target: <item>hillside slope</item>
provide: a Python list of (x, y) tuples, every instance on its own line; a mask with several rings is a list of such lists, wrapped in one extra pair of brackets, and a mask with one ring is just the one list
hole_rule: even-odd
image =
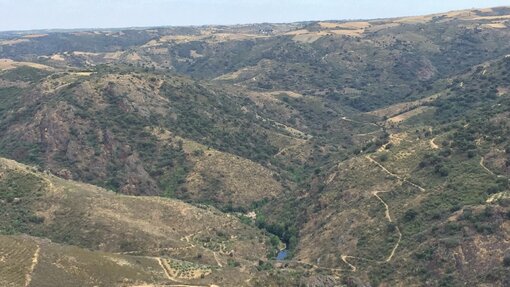
[[(62, 179), (48, 174), (39, 172), (33, 168), (8, 159), (0, 159), (0, 197), (2, 204), (0, 227), (0, 249), (2, 284), (6, 286), (67, 286), (76, 284), (82, 286), (140, 286), (148, 285), (165, 286), (184, 284), (235, 286), (243, 285), (253, 278), (265, 278), (268, 274), (258, 267), (265, 258), (276, 250), (276, 246), (272, 246), (267, 234), (241, 222), (237, 217), (222, 213), (212, 207), (202, 206), (196, 207), (176, 200), (151, 197), (134, 197), (121, 195), (90, 185)], [(22, 232), (36, 237), (20, 236)], [(287, 276), (279, 276), (285, 281)]]
[(457, 11), (426, 16), (360, 21), (317, 21), (297, 23), (59, 32), (34, 35), (0, 32), (0, 168), (0, 268), (0, 286), (50, 286), (60, 272), (68, 285), (111, 286), (510, 286), (510, 243), (510, 8)]

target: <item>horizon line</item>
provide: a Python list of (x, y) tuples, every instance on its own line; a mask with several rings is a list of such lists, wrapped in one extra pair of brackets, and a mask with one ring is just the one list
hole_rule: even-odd
[(462, 9), (426, 14), (415, 14), (400, 16), (373, 18), (355, 18), (333, 19), (320, 19), (302, 20), (286, 22), (251, 22), (241, 23), (219, 24), (200, 24), (178, 25), (169, 24), (140, 26), (122, 26), (100, 27), (80, 27), (60, 28), (56, 27), (52, 28), (44, 28), (5, 30), (0, 30), (0, 33), (5, 34), (11, 33), (14, 34), (23, 34), (33, 32), (63, 33), (75, 31), (98, 31), (121, 30), (141, 30), (155, 28), (184, 28), (191, 27), (189, 28), (212, 27), (229, 27), (242, 26), (267, 25), (297, 24), (311, 22), (321, 22), (325, 21), (338, 22), (367, 21), (387, 20), (405, 18), (420, 16), (427, 16), (438, 15), (452, 12), (467, 11), (475, 11), (481, 9), (487, 9), (510, 8), (510, 5), (506, 6), (476, 7)]

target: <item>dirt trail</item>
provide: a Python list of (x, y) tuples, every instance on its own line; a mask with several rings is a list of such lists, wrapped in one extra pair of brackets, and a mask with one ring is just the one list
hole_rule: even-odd
[(439, 149), (440, 147), (434, 142), (436, 138), (435, 136), (434, 138), (432, 138), (429, 142), (432, 149)]
[[(398, 240), (388, 256), (384, 261), (373, 260), (365, 258), (346, 255), (341, 255), (341, 260), (350, 267), (352, 272), (357, 272), (357, 267), (349, 262), (348, 259), (355, 259), (374, 262), (379, 264), (384, 263), (390, 262), (393, 258), (401, 242), (402, 238), (402, 233), (397, 225), (395, 229), (398, 235)], [(398, 175), (393, 173), (386, 168), (381, 164), (369, 156), (367, 154), (366, 158), (371, 162), (375, 164), (380, 168), (386, 173), (394, 177), (403, 182), (405, 182), (415, 187), (421, 191), (425, 191), (425, 188), (422, 187), (405, 179)], [(379, 196), (379, 193), (385, 193), (389, 191), (373, 191), (372, 194), (375, 197), (384, 205), (385, 209), (385, 216), (387, 220), (391, 223), (393, 222), (388, 204)], [(328, 178), (327, 183), (328, 184), (333, 181), (337, 174), (336, 172)], [(318, 267), (318, 266), (312, 264), (308, 264), (311, 266)]]
[[(402, 234), (398, 226), (396, 226), (396, 231), (399, 237), (397, 242), (386, 259), (384, 261), (380, 261), (374, 260), (358, 257), (343, 255), (341, 255), (341, 257), (342, 261), (351, 267), (352, 272), (356, 272), (357, 271), (357, 267), (352, 264), (347, 260), (348, 258), (364, 260), (365, 261), (370, 261), (378, 263), (386, 263), (391, 261), (395, 255), (396, 251), (398, 248), (400, 244), (402, 238)], [(385, 193), (389, 191), (373, 191), (372, 194), (374, 196), (385, 206), (385, 216), (387, 220), (392, 224), (393, 220), (390, 214), (390, 209), (388, 205), (379, 195), (379, 193)]]
[(308, 143), (310, 141), (308, 140), (303, 140), (303, 141), (293, 145), (291, 145), (281, 149), (278, 153), (273, 156), (276, 157), (281, 155), (289, 150), (289, 149), (299, 147)]
[(169, 270), (169, 266), (166, 265), (168, 264), (161, 259), (163, 258), (158, 258), (160, 257), (156, 258), (156, 259), (161, 267), (163, 269), (166, 276), (169, 280), (179, 283), (183, 283), (181, 281), (177, 279), (172, 276), (171, 275)]
[[(364, 258), (356, 257), (352, 256), (342, 255), (341, 256), (342, 261), (351, 267), (352, 272), (356, 272), (358, 268), (346, 260), (350, 258), (376, 262), (377, 263), (385, 263), (389, 262), (393, 259), (402, 239), (402, 234), (398, 226), (396, 226), (395, 229), (398, 235), (398, 240), (388, 256), (384, 261), (377, 261)], [(411, 185), (417, 188), (421, 191), (425, 191), (426, 190), (422, 187), (407, 180), (407, 179), (403, 178), (398, 175), (391, 172), (381, 164), (369, 156), (367, 154), (366, 158), (371, 162), (375, 164), (379, 167), (385, 172), (393, 177), (394, 177), (401, 181), (406, 182)], [(390, 211), (390, 207), (388, 205), (379, 195), (379, 193), (385, 193), (389, 191), (373, 191), (372, 194), (374, 196), (384, 205), (385, 209), (385, 216), (387, 220), (391, 223), (393, 222)]]
[(165, 262), (161, 258), (157, 257), (159, 258), (155, 258), (158, 262), (161, 267), (164, 271), (167, 278), (172, 281), (179, 284), (167, 285), (164, 286), (184, 287), (218, 287), (218, 286), (213, 284), (209, 285), (188, 285), (172, 276), (171, 275), (169, 269), (171, 268), (167, 265), (169, 264)]
[(385, 207), (385, 215), (388, 220), (390, 223), (393, 222), (389, 212), (389, 207), (385, 201), (377, 194), (380, 193), (384, 193), (381, 191), (376, 191), (372, 192), (372, 195), (376, 197)]
[[(393, 222), (392, 218), (391, 218), (389, 206), (387, 204), (378, 194), (387, 192), (389, 191), (374, 191), (372, 194), (379, 199), (379, 200), (385, 207), (385, 215), (388, 221), (391, 223)], [(394, 257), (395, 253), (398, 248), (402, 238), (402, 235), (400, 230), (398, 226), (395, 226), (396, 230), (398, 234), (399, 238), (397, 242), (386, 260), (386, 262), (390, 262), (393, 257)]]
[(216, 262), (219, 267), (223, 267), (223, 266), (219, 260), (217, 256), (217, 253), (215, 252), (213, 252), (213, 255)]
[(355, 134), (355, 136), (363, 136), (372, 135), (378, 133), (379, 133), (383, 130), (382, 129), (380, 130), (376, 130), (371, 132), (365, 133)]
[[(506, 191), (502, 192), (499, 192), (491, 195), (486, 201), (486, 203), (492, 203), (502, 199), (510, 198), (510, 192)], [(482, 155), (479, 163), (482, 168), (488, 173), (493, 176), (495, 176), (498, 178), (505, 178), (505, 176), (501, 175), (497, 175), (485, 166), (484, 162), (484, 158)]]
[(348, 265), (349, 265), (352, 270), (352, 272), (356, 272), (357, 271), (357, 267), (353, 265), (347, 261), (347, 258), (355, 258), (351, 256), (342, 255), (341, 257), (342, 261)]
[(375, 126), (380, 128), (380, 126), (375, 123), (369, 122), (364, 122), (351, 119), (346, 117), (342, 117), (341, 119), (345, 121), (347, 121), (357, 123), (371, 125)]
[(332, 174), (331, 174), (327, 180), (326, 182), (326, 186), (327, 186), (337, 177), (338, 173), (336, 172)]
[(486, 203), (492, 203), (502, 199), (510, 198), (510, 192), (500, 192), (492, 195), (486, 200)]
[(330, 184), (337, 176), (338, 174), (338, 169), (340, 168), (341, 162), (340, 162), (336, 165), (335, 169), (336, 171), (328, 177), (327, 181), (326, 182), (326, 186)]
[(495, 174), (484, 165), (484, 158), (485, 157), (481, 156), (480, 161), (479, 163), (482, 168), (490, 174), (494, 176), (496, 176)]
[(204, 232), (208, 232), (210, 229), (211, 228), (206, 228), (206, 229), (198, 231), (198, 232), (187, 235), (179, 239), (182, 241), (185, 241), (186, 243), (190, 243), (190, 246), (195, 247), (195, 244), (193, 244), (192, 239), (193, 238)]
[(369, 156), (367, 154), (366, 158), (370, 161), (378, 166), (385, 172), (393, 177), (394, 177), (413, 186), (417, 188), (421, 191), (423, 192), (427, 190), (426, 189), (400, 176), (391, 172), (381, 164)]
[(157, 248), (141, 250), (128, 251), (124, 252), (119, 252), (115, 254), (128, 255), (139, 254), (155, 252), (170, 251), (168, 252), (175, 251), (179, 251), (191, 249), (196, 247), (192, 245), (188, 245), (190, 246), (180, 247), (173, 247)]
[(41, 249), (39, 245), (38, 244), (36, 250), (32, 259), (32, 263), (30, 267), (29, 273), (26, 274), (25, 287), (29, 286), (31, 282), (32, 278), (32, 275), (39, 260), (40, 251)]
[(484, 158), (482, 155), (479, 163), (482, 168), (486, 171), (493, 176), (495, 176), (499, 178), (503, 178), (505, 177), (501, 175), (497, 175), (485, 166), (484, 162)]

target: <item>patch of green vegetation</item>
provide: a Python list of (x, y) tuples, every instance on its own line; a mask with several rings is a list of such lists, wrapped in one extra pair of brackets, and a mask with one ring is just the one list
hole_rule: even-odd
[(8, 115), (8, 111), (10, 111), (15, 107), (19, 106), (19, 96), (20, 98), (22, 91), (23, 93), (23, 89), (18, 88), (14, 87), (11, 87), (7, 88), (0, 88), (0, 114), (1, 118), (0, 119), (2, 124), (5, 124), (5, 122), (8, 118), (9, 114)]
[(34, 83), (50, 75), (50, 72), (32, 67), (22, 66), (23, 67), (18, 67), (14, 69), (8, 70), (0, 74), (1, 78), (12, 81), (22, 81)]
[(192, 139), (205, 145), (263, 163), (279, 151), (270, 144), (267, 133), (261, 127), (253, 115), (244, 113), (241, 105), (254, 105), (247, 100), (243, 101), (219, 92), (213, 96), (205, 87), (198, 85), (193, 86), (188, 84), (178, 88), (170, 84), (164, 84), (160, 91), (171, 101), (172, 111), (178, 116), (167, 119), (165, 124), (178, 134), (186, 138)]
[(38, 200), (43, 194), (44, 184), (41, 179), (29, 173), (8, 171), (3, 173), (0, 182), (0, 201), (3, 207), (0, 210), (0, 234), (9, 234), (28, 233), (32, 232), (33, 226), (42, 223), (45, 219), (35, 214), (32, 208), (37, 204)]
[(164, 189), (163, 194), (164, 197), (174, 198), (179, 187), (185, 183), (187, 172), (184, 168), (180, 167), (179, 168), (172, 172), (168, 179), (162, 179), (161, 181), (161, 185)]

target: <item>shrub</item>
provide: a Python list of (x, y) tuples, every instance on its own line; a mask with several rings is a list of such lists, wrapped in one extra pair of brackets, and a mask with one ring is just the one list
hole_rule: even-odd
[(414, 209), (411, 209), (407, 210), (404, 214), (404, 219), (407, 221), (411, 221), (415, 219), (418, 214)]
[(44, 222), (45, 218), (41, 216), (33, 215), (28, 218), (29, 221), (36, 224), (40, 224)]
[(227, 265), (230, 267), (239, 267), (241, 264), (238, 262), (232, 259), (228, 259), (227, 261)]
[(395, 231), (397, 227), (395, 223), (391, 222), (387, 224), (387, 231), (389, 232), (393, 232)]
[(508, 254), (504, 256), (503, 261), (503, 265), (506, 267), (510, 267), (510, 254)]

